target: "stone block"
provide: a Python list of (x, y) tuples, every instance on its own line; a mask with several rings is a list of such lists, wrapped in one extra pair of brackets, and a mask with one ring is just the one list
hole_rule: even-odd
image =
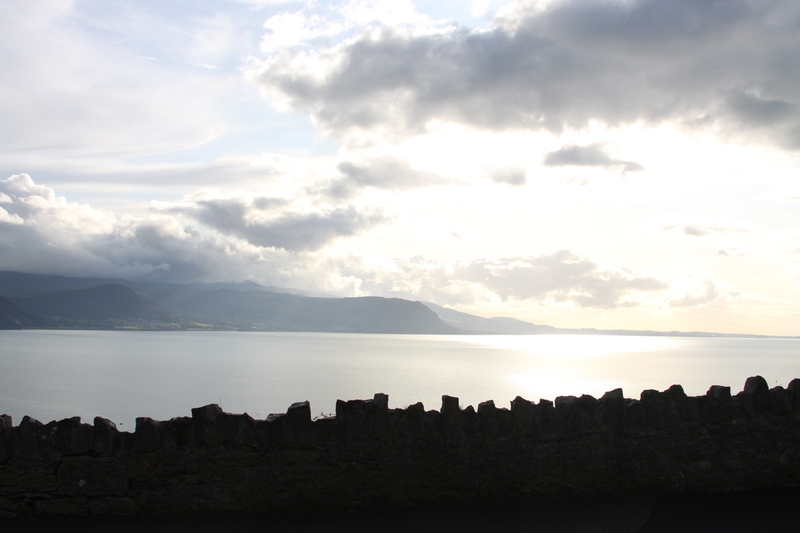
[(649, 427), (660, 428), (665, 426), (665, 421), (662, 412), (662, 400), (660, 392), (652, 389), (642, 391), (640, 398), (640, 402), (644, 405), (646, 418), (646, 423)]
[(381, 440), (385, 440), (389, 438), (389, 402), (388, 395), (383, 393), (376, 393), (373, 398), (373, 421), (372, 436)]
[(677, 384), (671, 386), (666, 390), (661, 393), (664, 402), (661, 406), (666, 408), (662, 412), (669, 421), (671, 425), (676, 425), (685, 422), (689, 422), (692, 418), (690, 415), (689, 400), (682, 386)]
[(479, 421), (477, 412), (472, 405), (470, 405), (463, 409), (461, 414), (462, 420), (462, 426), (466, 436), (471, 436), (476, 434), (479, 429)]
[(152, 452), (163, 449), (167, 441), (167, 423), (163, 421), (157, 421), (147, 417), (138, 417), (136, 420), (136, 428), (134, 434), (133, 451), (136, 453), (143, 453)]
[(376, 393), (373, 398), (372, 403), (373, 401), (374, 411), (376, 416), (381, 416), (388, 415), (388, 410), (389, 398), (387, 394), (381, 393)]
[(224, 412), (218, 415), (217, 420), (218, 438), (221, 445), (229, 447), (245, 446), (250, 447), (257, 447), (260, 441), (257, 439), (254, 419), (246, 413), (242, 414), (230, 414)]
[(481, 431), (485, 436), (494, 436), (498, 434), (499, 422), (498, 409), (497, 409), (493, 400), (489, 400), (480, 403), (477, 410)]
[(624, 426), (623, 422), (624, 416), (625, 399), (621, 387), (607, 392), (600, 398), (603, 405), (603, 420), (606, 427), (616, 432), (621, 432)]
[(61, 453), (68, 455), (73, 455), (86, 453), (93, 449), (93, 427), (87, 424), (81, 424), (81, 417), (73, 417), (61, 420), (56, 423), (56, 445)]
[(716, 424), (729, 421), (732, 415), (732, 398), (729, 386), (712, 385), (709, 389), (704, 397), (697, 398), (697, 405), (700, 412), (700, 417), (702, 421)]
[(214, 446), (218, 444), (218, 437), (216, 423), (217, 416), (223, 412), (219, 405), (215, 404), (210, 404), (202, 407), (192, 409), (192, 417), (197, 445), (203, 446)]
[(579, 399), (579, 408), (582, 414), (582, 423), (584, 432), (594, 432), (602, 430), (605, 426), (604, 415), (605, 402), (592, 396), (584, 394)]
[(173, 444), (178, 449), (182, 450), (191, 447), (195, 445), (195, 439), (194, 422), (191, 417), (177, 417), (167, 421), (167, 440)]
[(544, 399), (541, 399), (537, 405), (537, 411), (539, 415), (538, 425), (541, 430), (541, 436), (546, 437), (552, 437), (558, 432), (560, 424), (557, 412), (552, 401)]
[(455, 443), (460, 441), (462, 434), (462, 415), (459, 403), (459, 398), (443, 395), (441, 411), (443, 435), (447, 443)]
[(787, 390), (780, 386), (777, 386), (769, 391), (770, 400), (769, 407), (770, 411), (777, 415), (784, 416), (790, 415), (792, 411), (792, 406), (790, 396)]
[(792, 408), (792, 412), (796, 418), (800, 418), (800, 379), (796, 378), (790, 381), (787, 387)]
[(312, 441), (312, 423), (310, 403), (307, 401), (293, 403), (288, 409), (285, 418), (285, 437), (288, 443), (298, 446), (308, 446)]
[(401, 419), (406, 433), (409, 435), (420, 436), (424, 433), (424, 418), (425, 412), (423, 403), (419, 402), (409, 406), (405, 411), (404, 415)]
[(11, 456), (12, 422), (11, 416), (4, 414), (0, 416), (0, 463), (8, 460)]
[(751, 376), (746, 381), (741, 395), (745, 409), (753, 416), (768, 410), (770, 406), (770, 395), (769, 386), (766, 380), (760, 376)]
[(119, 433), (115, 423), (105, 418), (99, 417), (94, 417), (93, 436), (94, 452), (99, 455), (104, 456), (109, 456), (114, 454), (118, 445), (118, 440)]
[(286, 413), (272, 413), (267, 416), (264, 425), (264, 431), (267, 443), (281, 443), (285, 442)]
[(646, 411), (644, 405), (641, 401), (630, 399), (624, 399), (623, 418), (623, 431), (629, 431), (636, 427), (647, 426), (647, 420)]
[(555, 399), (555, 408), (560, 424), (561, 429), (571, 435), (577, 435), (583, 433), (583, 414), (580, 407), (580, 398), (571, 395), (569, 396), (560, 396)]
[(535, 404), (518, 396), (511, 402), (511, 409), (513, 430), (516, 435), (524, 437), (529, 437), (535, 434), (537, 429)]

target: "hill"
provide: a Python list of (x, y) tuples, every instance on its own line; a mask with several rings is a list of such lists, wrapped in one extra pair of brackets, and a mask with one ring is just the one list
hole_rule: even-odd
[(460, 329), (444, 322), (432, 311), (420, 303), (394, 298), (367, 297), (353, 298), (322, 298), (271, 291), (252, 282), (240, 284), (170, 285), (162, 284), (110, 283), (106, 280), (0, 272), (0, 290), (6, 291), (2, 310), (8, 309), (0, 323), (2, 329), (57, 327), (86, 328), (217, 329), (271, 331), (306, 331), (329, 332), (442, 334), (462, 333)]
[(735, 337), (762, 337), (758, 335), (668, 331), (568, 329), (530, 323), (507, 317), (486, 318), (457, 311), (434, 304), (381, 297), (334, 298), (295, 289), (262, 286), (252, 281), (237, 283), (175, 284), (138, 283), (122, 280), (42, 275), (0, 271), (0, 329), (69, 327), (74, 328), (212, 329), (256, 331), (299, 331), (322, 332), (431, 334), (495, 334), (518, 335), (546, 334)]
[(12, 299), (24, 311), (41, 316), (73, 320), (114, 320), (137, 319), (167, 322), (172, 319), (169, 313), (158, 305), (144, 299), (130, 288), (117, 283), (108, 283), (84, 289), (62, 290), (40, 293), (28, 296), (17, 296)]
[(0, 329), (20, 329), (43, 328), (53, 325), (50, 322), (38, 316), (27, 313), (21, 309), (10, 299), (0, 296)]

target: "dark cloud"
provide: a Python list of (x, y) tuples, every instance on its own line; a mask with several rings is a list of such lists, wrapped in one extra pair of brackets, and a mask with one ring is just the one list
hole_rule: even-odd
[[(326, 271), (315, 272), (315, 258), (298, 258), (297, 252), (318, 249), (339, 238), (354, 235), (386, 219), (381, 216), (360, 213), (349, 207), (311, 212), (295, 212), (286, 200), (264, 197), (249, 199), (234, 197), (193, 199), (170, 205), (162, 204), (148, 217), (122, 220), (106, 212), (56, 196), (52, 189), (34, 183), (29, 176), (22, 174), (0, 181), (0, 269), (67, 275), (111, 277), (172, 282), (260, 279), (276, 284), (305, 277), (326, 277)], [(320, 280), (308, 279), (309, 286)]]
[(575, 145), (567, 145), (555, 151), (547, 153), (542, 161), (545, 166), (587, 166), (609, 168), (620, 168), (622, 173), (633, 172), (644, 170), (644, 167), (635, 162), (616, 159), (612, 158), (597, 144), (583, 146)]
[(794, 149), (800, 148), (800, 118), (796, 109), (800, 98), (800, 5), (794, 0), (754, 1), (667, 0), (563, 0), (541, 8), (538, 2), (521, 1), (489, 31), (454, 30), (430, 35), (413, 35), (389, 29), (370, 32), (346, 45), (330, 49), (320, 57), (329, 70), (321, 77), (289, 53), (272, 59), (260, 75), (260, 83), (294, 109), (309, 111), (320, 126), (341, 135), (355, 128), (401, 135), (422, 131), (430, 119), (452, 121), (489, 129), (543, 129), (558, 133), (567, 128), (582, 128), (595, 121), (614, 127), (633, 123), (658, 124), (666, 121), (710, 127), (720, 133)]
[(418, 170), (410, 166), (409, 162), (403, 159), (391, 156), (383, 156), (360, 163), (346, 161), (339, 164), (337, 169), (343, 174), (341, 178), (336, 179), (325, 188), (324, 193), (332, 197), (342, 199), (351, 197), (361, 190), (368, 187), (393, 191), (400, 191), (445, 184), (453, 182), (437, 174)]

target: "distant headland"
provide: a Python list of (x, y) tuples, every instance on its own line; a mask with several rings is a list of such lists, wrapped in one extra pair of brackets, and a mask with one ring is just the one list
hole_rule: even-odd
[(557, 328), (504, 317), (485, 318), (442, 307), (433, 303), (417, 302), (396, 298), (368, 297), (340, 298), (326, 297), (294, 289), (262, 286), (252, 282), (201, 284), (172, 284), (138, 283), (120, 279), (84, 278), (0, 271), (0, 329), (94, 329), (117, 330), (207, 330), (427, 334), (495, 334), (518, 335), (554, 334), (629, 335), (759, 338), (764, 335), (728, 334), (698, 332), (577, 329)]

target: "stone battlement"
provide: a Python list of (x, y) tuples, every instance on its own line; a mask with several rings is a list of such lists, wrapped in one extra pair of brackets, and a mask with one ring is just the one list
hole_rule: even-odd
[(77, 417), (44, 424), (25, 416), (16, 427), (7, 415), (0, 416), (0, 518), (91, 516), (176, 515), (203, 512), (291, 510), (295, 508), (342, 509), (480, 503), (504, 503), (647, 493), (708, 492), (790, 488), (800, 486), (800, 379), (772, 390), (761, 376), (748, 378), (743, 391), (733, 396), (729, 387), (713, 386), (705, 396), (689, 397), (678, 384), (664, 391), (646, 390), (638, 400), (624, 398), (621, 388), (597, 398), (567, 396), (535, 403), (517, 397), (506, 410), (489, 401), (462, 409), (457, 398), (444, 396), (440, 411), (426, 411), (420, 402), (403, 409), (390, 409), (385, 393), (368, 400), (337, 401), (335, 417), (312, 418), (309, 402), (295, 403), (284, 413), (257, 420), (246, 414), (229, 414), (214, 404), (192, 409), (192, 416), (160, 421), (138, 417), (134, 433), (120, 432), (111, 421), (98, 417), (86, 425)]

